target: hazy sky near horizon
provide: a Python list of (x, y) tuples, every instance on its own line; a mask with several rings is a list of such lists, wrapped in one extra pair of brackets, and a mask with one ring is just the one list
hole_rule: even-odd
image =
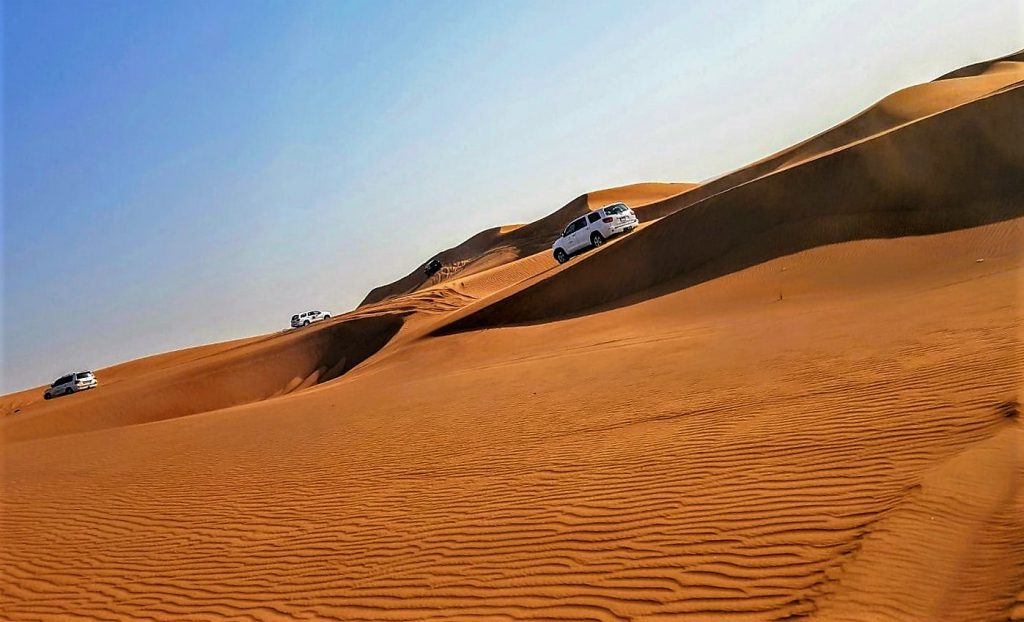
[(311, 308), (351, 310), (371, 288), (402, 276), (435, 254), (490, 226), (534, 220), (588, 190), (646, 180), (697, 181), (731, 170), (838, 123), (894, 90), (1024, 47), (1024, 13), (1019, 0), (993, 0), (983, 10), (966, 1), (730, 2), (488, 2), (85, 1), (9, 0), (3, 4), (3, 393), (47, 383), (64, 371), (97, 368), (162, 351), (283, 329), (292, 313)]

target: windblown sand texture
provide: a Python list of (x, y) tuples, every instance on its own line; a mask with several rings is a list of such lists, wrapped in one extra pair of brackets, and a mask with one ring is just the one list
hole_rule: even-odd
[[(785, 151), (704, 184), (642, 184), (588, 193), (533, 224), (492, 228), (441, 254), (447, 269), (427, 280), (420, 268), (370, 293), (357, 310), (312, 327), (150, 357), (98, 371), (100, 389), (44, 403), (41, 388), (0, 398), (3, 447), (0, 517), (0, 620), (910, 620), (1024, 620), (1024, 431), (1020, 417), (1024, 203), (1024, 54), (972, 66), (894, 94), (851, 120)], [(547, 251), (557, 232), (576, 214), (621, 199), (637, 207), (642, 228), (558, 267)]]

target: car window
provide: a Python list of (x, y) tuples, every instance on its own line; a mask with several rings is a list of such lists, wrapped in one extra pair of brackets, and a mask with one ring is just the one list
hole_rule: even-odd
[(583, 216), (573, 223), (574, 227), (573, 231), (578, 231), (586, 227), (586, 220)]
[(91, 372), (81, 372), (76, 374), (76, 378), (80, 379), (84, 379), (89, 377), (90, 375), (91, 377)]
[(72, 377), (71, 375), (67, 375), (60, 378), (51, 386), (56, 386), (62, 384), (64, 384), (71, 381)]
[(603, 210), (606, 214), (611, 215), (617, 214), (625, 212), (627, 208), (624, 204), (617, 204), (603, 208)]
[(592, 214), (588, 214), (587, 218), (590, 223), (592, 223), (596, 222), (600, 219), (600, 215), (597, 213), (590, 213)]

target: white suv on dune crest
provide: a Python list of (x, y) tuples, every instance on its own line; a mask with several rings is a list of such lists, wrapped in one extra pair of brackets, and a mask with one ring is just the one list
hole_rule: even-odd
[(314, 322), (326, 320), (331, 317), (329, 313), (317, 310), (300, 313), (292, 316), (291, 321), (291, 328), (297, 328), (308, 325)]
[(616, 203), (595, 210), (571, 222), (552, 246), (555, 259), (560, 263), (565, 263), (573, 253), (588, 247), (599, 247), (609, 238), (623, 232), (630, 233), (640, 222), (633, 211), (623, 203)]
[(93, 372), (89, 371), (84, 371), (65, 375), (55, 380), (44, 393), (44, 399), (48, 400), (55, 397), (89, 389), (97, 387), (98, 383)]

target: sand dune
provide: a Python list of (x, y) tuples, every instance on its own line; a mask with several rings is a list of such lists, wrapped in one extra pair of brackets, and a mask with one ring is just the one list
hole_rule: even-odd
[[(932, 82), (909, 87), (886, 98), (854, 117), (798, 144), (739, 169), (703, 183), (686, 196), (685, 201), (675, 201), (674, 209), (680, 209), (716, 194), (786, 167), (893, 129), (901, 125), (999, 91), (1007, 87), (1024, 81), (1024, 51), (994, 60), (976, 64), (945, 75)], [(661, 208), (670, 212), (672, 208)]]
[[(1024, 439), (1018, 404), (1024, 376), (1021, 288), (1024, 257), (1024, 87), (1003, 78), (1019, 70), (1005, 60), (973, 66), (884, 100), (867, 115), (903, 119), (886, 126), (864, 122), (836, 147), (828, 137), (763, 161), (695, 201), (707, 186), (639, 185), (582, 195), (542, 221), (483, 232), (444, 256), (451, 269), (429, 282), (414, 274), (374, 291), (356, 311), (306, 329), (170, 353), (102, 370), (100, 389), (43, 403), (37, 390), (3, 398), (0, 518), (0, 620), (636, 620), (1024, 620)], [(551, 234), (575, 213), (627, 196), (647, 215), (642, 229), (559, 267), (547, 252)]]
[[(804, 615), (824, 619), (933, 619), (949, 605), (974, 614), (946, 619), (998, 619), (1013, 608), (1021, 582), (1022, 460), (1012, 444), (1021, 427), (1002, 405), (1018, 393), (1021, 365), (1018, 331), (1021, 220), (938, 236), (855, 242), (806, 251), (640, 304), (563, 322), (426, 339), (302, 394), (195, 417), (6, 446), (2, 605), (7, 619), (54, 618), (72, 610), (84, 618), (417, 620), (515, 616), (528, 619), (654, 620), (773, 619)], [(776, 302), (768, 273), (791, 279), (784, 302)]]
[(360, 305), (372, 304), (456, 277), (463, 277), (549, 249), (554, 239), (570, 220), (594, 208), (621, 201), (640, 208), (637, 215), (645, 221), (661, 215), (657, 207), (647, 207), (667, 197), (676, 196), (694, 187), (693, 183), (642, 183), (597, 191), (579, 196), (548, 216), (525, 225), (507, 225), (483, 231), (456, 247), (441, 252), (437, 256), (446, 267), (429, 279), (423, 274), (422, 265), (401, 280), (373, 289)]
[[(115, 365), (101, 370), (104, 383), (112, 383), (144, 373), (173, 366), (224, 352), (233, 348), (261, 339), (263, 337), (252, 337), (226, 342), (211, 344), (159, 354)], [(28, 406), (43, 401), (43, 394), (48, 385), (44, 385), (0, 397), (0, 417), (11, 415)]]
[(97, 372), (102, 384), (102, 390), (95, 390), (38, 403), (4, 419), (3, 431), (6, 442), (11, 442), (143, 423), (209, 411), (278, 396), (339, 377), (382, 347), (403, 326), (401, 313), (382, 316), (331, 321), (218, 349), (215, 354), (199, 357), (162, 355), (137, 362), (129, 375), (115, 367)]
[[(558, 271), (497, 294), (501, 299), (470, 307), (445, 330), (461, 330), (543, 320), (583, 311), (638, 293), (646, 297), (661, 292), (649, 289), (672, 280), (668, 287), (684, 287), (777, 257), (819, 245), (860, 238), (905, 236), (952, 230), (1024, 215), (1024, 124), (1018, 123), (1024, 100), (1024, 86), (1013, 88), (911, 123), (717, 194), (679, 210), (659, 222)], [(677, 200), (689, 200), (686, 192)]]
[(446, 280), (457, 274), (466, 275), (548, 249), (551, 240), (565, 224), (586, 210), (621, 201), (642, 209), (637, 212), (643, 222), (660, 218), (730, 188), (927, 116), (991, 94), (1024, 81), (1024, 51), (995, 60), (979, 63), (945, 75), (932, 82), (907, 88), (884, 99), (864, 112), (806, 141), (730, 173), (701, 184), (681, 183), (642, 183), (591, 192), (575, 199), (547, 217), (528, 225), (508, 225), (481, 232), (460, 245), (437, 254), (448, 269), (428, 280), (420, 267), (398, 281), (372, 290), (361, 304), (377, 302)]

